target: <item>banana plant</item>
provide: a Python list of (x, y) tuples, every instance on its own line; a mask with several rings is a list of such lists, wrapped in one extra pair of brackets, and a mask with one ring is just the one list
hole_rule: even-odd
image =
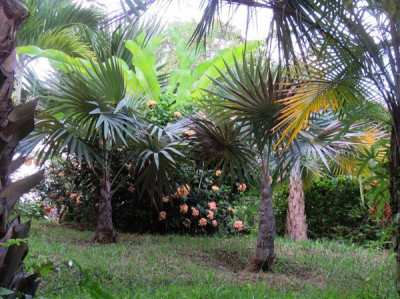
[(226, 70), (226, 62), (228, 65), (233, 63), (233, 56), (240, 62), (243, 56), (242, 54), (246, 52), (251, 52), (259, 46), (259, 42), (255, 41), (249, 41), (246, 43), (232, 49), (224, 49), (219, 52), (217, 56), (202, 63), (196, 63), (199, 58), (199, 53), (198, 49), (188, 48), (187, 44), (179, 30), (179, 28), (175, 27), (169, 31), (168, 36), (170, 36), (176, 45), (176, 55), (178, 59), (178, 64), (176, 69), (170, 74), (169, 83), (166, 90), (176, 94), (176, 100), (177, 104), (181, 104), (187, 102), (191, 99), (200, 98), (205, 94), (203, 90), (209, 86), (212, 82), (211, 77), (216, 77), (220, 74), (217, 69), (224, 71)]

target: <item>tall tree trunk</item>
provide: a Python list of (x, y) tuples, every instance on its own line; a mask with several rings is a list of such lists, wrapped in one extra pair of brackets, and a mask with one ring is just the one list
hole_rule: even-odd
[(271, 185), (271, 178), (268, 169), (268, 162), (264, 160), (261, 175), (261, 196), (259, 212), (259, 221), (256, 251), (251, 264), (248, 270), (253, 272), (257, 271), (270, 269), (274, 260), (275, 223)]
[[(10, 169), (19, 164), (20, 161), (12, 161), (14, 151), (20, 140), (34, 128), (33, 116), (36, 105), (24, 108), (27, 115), (10, 115), (14, 107), (11, 96), (13, 90), (14, 76), (17, 65), (17, 60), (15, 48), (15, 38), (19, 26), (29, 15), (28, 10), (19, 0), (0, 0), (0, 136), (2, 145), (6, 144), (0, 154), (0, 191), (9, 190), (8, 194), (3, 193), (0, 203), (0, 243), (8, 243), (10, 239), (20, 238), (24, 239), (29, 236), (30, 222), (21, 224), (19, 217), (9, 222), (9, 217), (18, 198), (29, 189), (40, 181), (43, 174), (42, 171), (34, 175), (19, 181), (9, 186)], [(8, 247), (0, 246), (0, 288), (10, 289), (14, 292), (1, 298), (14, 298), (27, 295), (34, 296), (39, 283), (38, 274), (24, 273), (23, 261), (28, 253), (28, 246), (26, 242), (22, 242), (18, 245), (14, 244)], [(14, 166), (10, 167), (12, 162)]]
[(399, 115), (393, 115), (393, 124), (391, 138), (391, 159), (390, 163), (391, 179), (390, 191), (391, 195), (391, 200), (390, 204), (394, 221), (393, 237), (393, 241), (394, 251), (396, 253), (397, 269), (397, 286), (399, 294), (400, 292), (400, 221), (398, 218), (398, 214), (400, 211), (400, 134), (400, 112)]
[(291, 172), (290, 178), (289, 189), (288, 207), (287, 211), (286, 228), (286, 236), (291, 239), (295, 241), (307, 240), (307, 227), (305, 209), (305, 204), (303, 187), (303, 183), (301, 177), (301, 169), (300, 160), (295, 163), (295, 164)]
[(112, 198), (111, 184), (110, 179), (107, 172), (101, 180), (101, 186), (99, 206), (98, 225), (97, 223), (96, 234), (94, 240), (95, 242), (106, 243), (113, 243), (117, 242), (117, 236), (115, 231), (113, 227), (112, 212), (111, 198)]
[[(19, 26), (29, 15), (27, 8), (18, 0), (0, 0), (0, 64), (1, 68), (0, 77), (0, 131), (8, 125), (8, 116), (14, 106), (12, 100), (12, 95), (15, 71), (18, 65), (15, 47), (15, 37)], [(0, 161), (0, 190), (2, 190), (8, 185), (8, 169), (13, 157), (13, 147), (9, 146), (1, 156)]]

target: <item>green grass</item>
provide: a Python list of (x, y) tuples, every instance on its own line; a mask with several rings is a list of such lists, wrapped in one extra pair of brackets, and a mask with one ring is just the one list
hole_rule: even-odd
[(276, 261), (273, 272), (263, 273), (246, 273), (245, 268), (254, 249), (255, 239), (251, 237), (215, 237), (165, 236), (121, 234), (119, 244), (105, 245), (92, 244), (93, 233), (76, 231), (55, 224), (39, 222), (33, 224), (30, 241), (30, 257), (41, 259), (45, 257), (57, 266), (57, 271), (50, 274), (50, 279), (41, 284), (38, 294), (47, 297), (70, 298), (90, 298), (89, 294), (77, 286), (80, 276), (77, 267), (68, 267), (67, 262), (72, 259), (87, 270), (93, 280), (99, 282), (103, 290), (111, 294), (113, 298), (309, 298), (397, 298), (395, 283), (395, 259), (387, 251), (328, 241), (311, 241), (295, 243), (285, 239), (278, 239), (276, 243)]

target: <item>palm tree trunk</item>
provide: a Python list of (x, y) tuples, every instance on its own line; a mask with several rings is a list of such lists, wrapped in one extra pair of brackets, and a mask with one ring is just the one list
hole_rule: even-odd
[(261, 176), (261, 196), (259, 212), (259, 221), (256, 251), (251, 264), (248, 270), (253, 272), (257, 271), (270, 269), (274, 260), (275, 223), (271, 185), (271, 178), (268, 169), (268, 160), (264, 158)]
[(393, 236), (393, 240), (394, 252), (396, 253), (397, 271), (397, 286), (399, 294), (400, 292), (400, 222), (397, 216), (400, 211), (400, 119), (398, 119), (400, 112), (397, 117), (393, 113), (393, 124), (391, 138), (391, 159), (390, 163), (391, 179), (390, 191), (391, 195), (391, 209), (394, 221)]
[(291, 172), (290, 178), (289, 189), (288, 207), (287, 211), (286, 228), (286, 236), (291, 239), (295, 241), (307, 240), (307, 227), (305, 209), (305, 204), (303, 187), (303, 183), (301, 177), (300, 160), (295, 163), (295, 164)]
[[(18, 27), (29, 15), (27, 8), (19, 1), (15, 0), (4, 0), (0, 2), (0, 64), (1, 68), (0, 77), (0, 128), (4, 128), (8, 123), (8, 116), (13, 107), (12, 95), (15, 71), (17, 66), (17, 58), (15, 48), (15, 38)], [(8, 169), (13, 157), (13, 150), (8, 150), (1, 155), (0, 162), (0, 190), (3, 190), (9, 182), (8, 179)]]
[[(17, 65), (17, 60), (15, 48), (15, 37), (19, 26), (29, 15), (28, 10), (19, 0), (1, 0), (0, 3), (0, 128), (1, 138), (8, 144), (0, 155), (0, 192), (9, 186), (9, 171), (13, 156), (15, 147), (18, 143), (20, 139), (14, 137), (18, 132), (4, 134), (5, 129), (9, 128), (9, 121), (8, 117), (13, 108), (12, 94), (14, 81), (14, 76)], [(2, 298), (16, 298), (18, 294), (34, 296), (39, 283), (38, 274), (34, 274), (24, 273), (23, 261), (28, 252), (28, 246), (26, 242), (22, 242), (18, 245), (14, 244), (7, 248), (0, 246), (0, 287), (13, 290), (13, 293)], [(30, 222), (26, 223), (20, 223), (20, 219), (16, 218), (10, 222), (9, 217), (15, 204), (8, 203), (6, 197), (0, 203), (0, 243), (8, 243), (10, 239), (14, 239), (19, 238), (24, 239), (29, 236)]]
[(113, 226), (112, 213), (112, 208), (111, 201), (112, 195), (110, 178), (108, 173), (105, 173), (104, 177), (101, 180), (101, 186), (99, 206), (98, 225), (97, 223), (96, 234), (94, 240), (95, 242), (106, 243), (113, 243), (117, 242), (117, 236)]

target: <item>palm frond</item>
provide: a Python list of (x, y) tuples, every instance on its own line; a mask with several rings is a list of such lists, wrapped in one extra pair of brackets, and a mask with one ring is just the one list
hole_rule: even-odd
[(294, 82), (281, 84), (287, 88), (283, 92), (287, 95), (280, 100), (283, 106), (280, 112), (279, 121), (274, 129), (282, 129), (282, 134), (278, 144), (285, 140), (285, 148), (287, 148), (303, 128), (308, 127), (310, 118), (314, 114), (329, 110), (336, 111), (343, 108), (348, 103), (360, 103), (364, 97), (364, 87), (360, 82), (360, 77), (355, 74), (351, 75), (342, 72), (340, 68), (338, 69), (328, 67), (320, 61), (316, 61), (301, 65), (294, 65), (293, 70), (290, 75)]
[(219, 116), (226, 120), (232, 119), (236, 122), (241, 122), (243, 126), (250, 126), (259, 147), (262, 149), (275, 134), (272, 129), (276, 126), (277, 117), (281, 108), (280, 99), (281, 80), (282, 80), (280, 71), (274, 67), (269, 59), (257, 58), (252, 55), (249, 59), (244, 58), (240, 64), (235, 57), (234, 61), (235, 63), (233, 68), (226, 64), (227, 73), (219, 72), (221, 77), (218, 79), (212, 79), (216, 88), (206, 90), (209, 94), (213, 95), (212, 104), (220, 107), (222, 111)]
[(184, 129), (184, 123), (178, 123), (173, 125), (168, 126), (164, 129), (154, 125), (147, 126), (138, 132), (138, 136), (133, 146), (136, 153), (137, 159), (136, 168), (137, 178), (136, 182), (142, 195), (146, 192), (158, 202), (165, 195), (173, 193), (173, 188), (170, 183), (180, 177), (179, 167), (185, 160), (184, 150), (187, 145), (179, 139), (179, 135)]
[(242, 182), (252, 182), (254, 179), (254, 175), (257, 164), (256, 159), (256, 153), (251, 145), (248, 134), (244, 134), (241, 128), (233, 123), (218, 123), (202, 118), (191, 118), (190, 130), (184, 133), (188, 134), (193, 149), (194, 157), (202, 164), (206, 167), (212, 167), (216, 170), (222, 170), (220, 180), (222, 181), (227, 173), (231, 174), (232, 185), (236, 177), (239, 177)]

